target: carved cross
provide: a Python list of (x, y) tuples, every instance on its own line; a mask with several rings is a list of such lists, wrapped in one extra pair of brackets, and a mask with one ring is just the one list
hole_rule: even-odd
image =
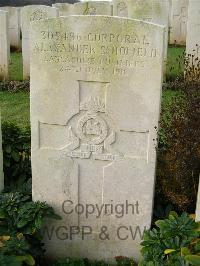
[(187, 21), (187, 8), (185, 7), (181, 7), (180, 13), (179, 11), (178, 13), (173, 15), (175, 21), (178, 21), (176, 20), (180, 21), (180, 34), (184, 34)]
[(124, 2), (119, 2), (117, 5), (117, 15), (123, 17), (128, 17), (128, 7), (126, 3)]
[[(134, 147), (131, 148), (132, 139), (136, 139), (135, 143), (137, 144), (137, 138), (141, 137), (146, 139), (148, 144), (149, 131), (146, 130), (138, 132), (132, 131), (128, 131), (122, 128), (117, 128), (114, 117), (113, 119), (107, 109), (107, 93), (109, 89), (109, 83), (103, 82), (83, 81), (79, 81), (79, 95), (80, 93), (79, 104), (79, 112), (71, 117), (67, 122), (66, 125), (53, 125), (42, 122), (39, 123), (40, 139), (40, 149), (52, 149), (62, 151), (65, 158), (68, 157), (75, 161), (78, 167), (78, 171), (80, 186), (85, 188), (87, 191), (87, 185), (84, 179), (88, 181), (88, 175), (92, 181), (94, 173), (99, 176), (90, 187), (94, 187), (90, 193), (98, 194), (100, 191), (100, 195), (96, 197), (99, 204), (103, 204), (103, 191), (104, 169), (110, 165), (112, 165), (119, 161), (124, 161), (136, 158), (147, 160), (147, 153), (135, 155)], [(79, 191), (78, 202), (87, 202), (87, 198), (83, 195), (84, 191)], [(79, 217), (78, 225), (83, 224), (86, 221)], [(119, 140), (123, 144), (123, 149), (116, 145)], [(60, 143), (59, 135), (62, 134), (66, 136)], [(97, 231), (100, 225), (100, 224), (97, 223)], [(48, 135), (48, 140), (44, 137)], [(145, 151), (147, 151), (147, 147), (145, 147)]]

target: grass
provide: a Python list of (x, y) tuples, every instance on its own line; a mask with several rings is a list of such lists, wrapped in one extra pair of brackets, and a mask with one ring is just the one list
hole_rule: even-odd
[(1, 112), (2, 122), (9, 122), (17, 124), (19, 127), (23, 128), (30, 127), (30, 121), (29, 100), (29, 93), (25, 92), (10, 93), (10, 92), (5, 91), (0, 93)]
[(15, 81), (23, 80), (23, 70), (22, 59), (22, 55), (21, 53), (13, 52), (15, 53), (11, 53), (11, 60), (9, 68), (9, 79)]
[(183, 47), (171, 47), (169, 48), (168, 49), (168, 54), (167, 71), (167, 80), (171, 80), (175, 78), (178, 75), (182, 74), (184, 71), (184, 56), (185, 48)]

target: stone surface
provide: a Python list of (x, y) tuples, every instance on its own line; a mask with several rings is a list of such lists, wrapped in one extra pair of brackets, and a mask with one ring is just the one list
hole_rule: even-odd
[(187, 27), (188, 7), (189, 0), (172, 0), (171, 10), (170, 35), (170, 43), (172, 44), (185, 45), (186, 43)]
[(169, 22), (169, 18), (170, 4), (169, 0), (129, 0), (128, 4), (129, 6), (129, 17), (131, 18), (138, 19), (158, 24), (166, 26), (165, 31), (165, 37), (164, 42), (165, 46), (164, 53), (164, 77), (166, 73), (167, 56), (168, 52), (168, 40)]
[(196, 221), (199, 222), (200, 222), (200, 178), (199, 180), (199, 185), (197, 198), (196, 207)]
[(59, 10), (59, 16), (65, 16), (72, 15), (73, 13), (73, 6), (72, 4), (64, 3), (58, 3), (51, 5)]
[(167, 58), (168, 48), (168, 40), (169, 20), (170, 4), (169, 0), (113, 0), (113, 15), (116, 16), (128, 17), (130, 18), (142, 20), (158, 24), (163, 25), (166, 27), (165, 33), (165, 37), (164, 41), (165, 45), (164, 54), (164, 75), (165, 77), (166, 69)]
[(89, 2), (84, 1), (84, 2), (75, 3), (73, 6), (73, 14), (76, 15), (107, 15), (111, 16), (112, 14), (112, 6), (110, 2), (106, 1), (87, 1)]
[(8, 12), (9, 22), (9, 38), (10, 44), (11, 46), (16, 48), (20, 48), (20, 12), (19, 8), (15, 7), (1, 7), (0, 9)]
[(2, 139), (1, 124), (1, 111), (0, 114), (0, 192), (3, 190), (4, 186), (4, 181), (3, 166), (3, 158), (2, 143)]
[(0, 80), (4, 80), (8, 78), (8, 74), (9, 58), (10, 50), (9, 45), (8, 26), (8, 12), (0, 10)]
[(29, 79), (30, 73), (30, 44), (29, 40), (30, 26), (31, 22), (44, 19), (56, 17), (58, 16), (58, 9), (51, 7), (40, 5), (33, 5), (29, 6), (26, 6), (22, 8), (21, 9), (21, 17), (22, 37), (22, 46), (23, 66), (23, 78), (25, 79)]
[(146, 21), (163, 25), (168, 26), (169, 22), (169, 17), (170, 1), (168, 0), (113, 0), (113, 15), (116, 16), (122, 16)]
[(114, 16), (125, 17), (130, 17), (131, 4), (131, 0), (113, 0), (113, 14)]
[[(141, 240), (144, 229), (150, 227), (151, 222), (155, 175), (157, 126), (159, 118), (163, 70), (164, 26), (157, 25), (136, 20), (102, 16), (69, 16), (37, 22), (32, 25), (31, 72), (31, 107), (33, 199), (48, 202), (63, 219), (57, 222), (48, 222), (48, 230), (44, 233), (48, 257), (86, 257), (92, 259), (103, 259), (110, 260), (119, 255), (138, 258)], [(82, 205), (92, 204), (89, 208), (90, 213), (95, 208), (94, 213), (87, 216), (86, 211), (78, 215), (74, 209), (76, 204), (80, 204), (75, 210), (82, 212)], [(104, 225), (108, 228), (109, 240), (104, 241), (104, 235), (100, 232), (105, 229)], [(76, 231), (73, 226), (78, 226), (79, 234), (70, 237), (70, 230)], [(92, 234), (82, 235), (84, 229), (84, 234), (92, 229)], [(103, 212), (98, 216), (97, 206)], [(46, 232), (52, 232), (49, 240)], [(67, 214), (72, 208), (74, 213)], [(131, 229), (134, 236), (132, 240)]]
[(189, 1), (188, 16), (187, 33), (186, 52), (187, 54), (191, 54), (200, 59), (200, 1), (192, 0)]

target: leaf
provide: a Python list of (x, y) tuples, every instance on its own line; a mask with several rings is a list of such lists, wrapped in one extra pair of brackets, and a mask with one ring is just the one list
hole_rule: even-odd
[(35, 264), (35, 261), (33, 257), (30, 255), (26, 255), (24, 259), (24, 262), (29, 265), (32, 266), (36, 265)]
[(175, 218), (178, 218), (178, 214), (174, 211), (170, 211), (169, 216), (171, 216)]
[(21, 220), (17, 223), (17, 227), (20, 228), (24, 227), (27, 223), (27, 220), (24, 219), (23, 221), (23, 219)]
[(33, 257), (30, 255), (26, 255), (24, 256), (18, 256), (17, 259), (18, 261), (26, 263), (27, 265), (34, 266), (35, 265), (35, 261)]
[(164, 252), (165, 255), (167, 255), (171, 253), (177, 251), (174, 249), (166, 249)]
[(181, 250), (181, 255), (183, 256), (190, 255), (190, 250), (188, 248), (184, 247), (182, 247)]
[(18, 152), (14, 151), (12, 151), (11, 155), (15, 162), (19, 162), (20, 161), (20, 157)]
[(35, 220), (35, 225), (37, 229), (41, 229), (42, 225), (43, 225), (43, 221), (42, 217), (38, 215)]
[(62, 217), (61, 216), (54, 213), (50, 214), (45, 216), (48, 218), (49, 218), (57, 220), (62, 220)]
[(165, 221), (163, 220), (159, 220), (155, 222), (156, 226), (160, 228), (161, 229), (165, 227), (166, 225)]
[(187, 255), (186, 257), (185, 255), (185, 260), (191, 264), (196, 266), (200, 266), (200, 256), (196, 255)]
[(6, 241), (10, 240), (10, 236), (0, 236), (0, 241)]
[(18, 232), (17, 237), (19, 240), (23, 238), (23, 233), (19, 233)]

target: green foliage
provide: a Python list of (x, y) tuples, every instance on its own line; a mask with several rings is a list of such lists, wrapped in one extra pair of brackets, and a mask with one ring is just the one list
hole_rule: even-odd
[(187, 255), (186, 257), (185, 255), (185, 260), (192, 265), (194, 265), (199, 266), (200, 264), (200, 255)]
[(200, 140), (199, 135), (200, 131), (199, 127), (200, 123), (200, 80), (193, 79), (193, 70), (190, 77), (190, 66), (185, 79), (178, 79), (168, 84), (164, 94), (165, 100), (163, 101), (161, 118), (160, 122), (158, 158), (157, 171), (156, 196), (155, 205), (157, 206), (161, 201), (166, 204), (171, 203), (178, 212), (186, 211), (193, 214), (195, 208), (198, 188), (200, 167)]
[(86, 264), (85, 265), (85, 260), (83, 259), (79, 259), (73, 258), (75, 259), (69, 258), (64, 258), (66, 259), (62, 259), (58, 261), (53, 265), (56, 266), (85, 266)]
[(40, 231), (43, 225), (46, 218), (50, 218), (59, 219), (60, 217), (55, 214), (52, 208), (45, 203), (41, 202), (35, 202), (31, 201), (31, 197), (27, 195), (17, 192), (13, 193), (1, 193), (0, 196), (0, 265), (12, 265), (12, 262), (14, 266), (21, 265), (35, 265), (36, 262), (43, 260), (43, 253), (44, 255), (43, 245), (41, 241), (42, 237)]
[[(164, 91), (162, 99), (162, 110), (161, 114), (160, 123), (161, 127), (158, 133), (159, 133), (159, 150), (166, 150), (168, 149), (170, 144), (168, 136), (171, 134), (172, 126), (174, 117), (175, 115), (177, 119), (181, 119), (184, 118), (185, 109), (187, 104), (187, 99), (185, 94), (180, 90), (172, 90), (169, 88), (163, 88)], [(174, 106), (176, 106), (175, 110), (174, 111)], [(172, 112), (175, 111), (174, 113)]]
[(144, 240), (142, 243), (143, 247), (141, 251), (143, 258), (139, 265), (142, 266), (172, 266), (170, 265), (178, 266), (199, 265), (200, 261), (200, 241), (199, 237), (200, 235), (199, 228), (200, 224), (196, 222), (185, 213), (179, 216), (174, 212), (170, 212), (168, 219), (160, 220), (156, 221), (156, 228), (145, 232), (144, 235)]
[(135, 264), (133, 259), (131, 258), (129, 258), (120, 256), (115, 258), (118, 266), (134, 266)]
[(3, 148), (4, 164), (5, 186), (5, 190), (26, 191), (31, 191), (31, 173), (30, 150), (30, 131), (23, 131), (18, 127), (13, 124), (7, 123), (2, 124)]
[[(5, 236), (1, 237), (0, 257), (0, 263), (2, 260), (2, 264), (7, 262), (12, 263), (16, 266), (17, 265), (35, 265), (35, 261), (33, 257), (29, 252), (30, 246), (23, 236), (23, 235), (18, 234), (17, 236)], [(8, 261), (11, 259), (11, 262)]]
[(26, 80), (27, 81), (1, 81), (0, 84), (0, 92), (4, 91), (5, 93), (5, 91), (10, 92), (29, 92), (30, 90), (30, 81)]
[[(3, 266), (20, 266), (24, 265), (24, 262), (27, 261), (27, 257), (30, 259), (31, 258), (27, 256), (20, 256), (8, 255), (10, 256), (0, 254), (0, 265)], [(33, 264), (28, 263), (30, 264), (28, 264), (27, 262), (27, 265), (35, 265)], [(32, 258), (31, 259), (32, 261)]]

